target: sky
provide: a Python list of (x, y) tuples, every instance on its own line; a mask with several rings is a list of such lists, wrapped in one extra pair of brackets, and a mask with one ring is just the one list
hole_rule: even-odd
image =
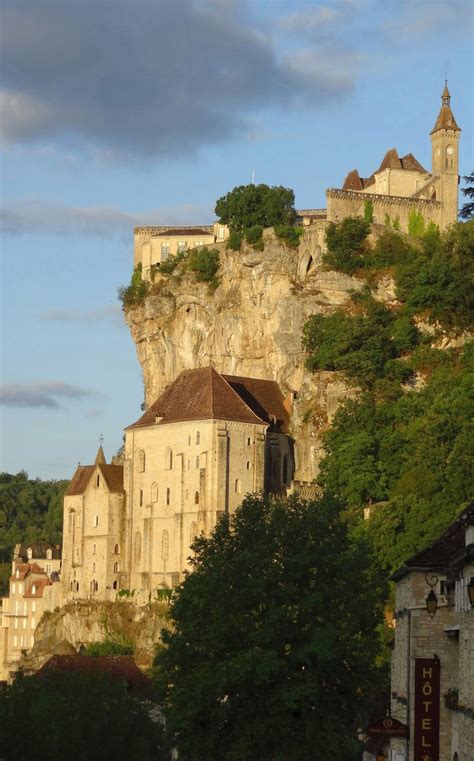
[(326, 187), (340, 187), (348, 171), (356, 167), (366, 177), (379, 165), (386, 149), (396, 146), (402, 155), (411, 151), (428, 170), (432, 161), (429, 136), (439, 110), (441, 92), (447, 75), (453, 112), (461, 129), (460, 174), (473, 171), (473, 2), (467, 0), (59, 0), (1, 0), (0, 80), (1, 306), (0, 470), (44, 478), (71, 478), (78, 462), (92, 463), (102, 435), (107, 458), (112, 456), (122, 444), (123, 428), (139, 417), (144, 390), (138, 360), (117, 297), (117, 288), (130, 282), (134, 224), (207, 224), (213, 221), (215, 200), (235, 186), (255, 181), (294, 188), (297, 208), (324, 207)]

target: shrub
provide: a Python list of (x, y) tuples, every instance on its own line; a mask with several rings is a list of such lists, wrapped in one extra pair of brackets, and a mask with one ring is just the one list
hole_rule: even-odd
[(408, 244), (404, 237), (391, 230), (387, 230), (378, 238), (373, 249), (367, 251), (365, 258), (366, 266), (373, 268), (383, 268), (398, 264), (407, 261), (416, 257), (417, 251)]
[(367, 250), (366, 239), (370, 229), (370, 223), (360, 217), (347, 217), (339, 223), (330, 223), (327, 230), (326, 239), (328, 250), (322, 261), (330, 267), (347, 274), (352, 274), (358, 269), (364, 266), (365, 262), (364, 258)]
[(111, 640), (103, 640), (105, 641), (90, 643), (85, 649), (84, 654), (90, 656), (110, 656), (133, 655), (133, 646), (131, 642), (126, 640), (121, 641)]
[(297, 248), (299, 244), (301, 236), (304, 232), (302, 227), (293, 227), (289, 225), (274, 225), (274, 231), (277, 238), (290, 248)]
[(254, 225), (253, 227), (249, 228), (245, 231), (245, 238), (246, 242), (252, 245), (259, 250), (263, 250), (263, 243), (262, 236), (264, 227), (260, 225)]
[(240, 250), (243, 238), (243, 234), (235, 231), (231, 231), (228, 238), (226, 246), (228, 249), (236, 251)]
[(423, 215), (415, 209), (412, 209), (409, 215), (408, 226), (408, 233), (414, 237), (422, 237), (425, 230), (425, 221)]
[(374, 209), (372, 201), (367, 200), (364, 204), (364, 217), (365, 221), (369, 223), (373, 223), (374, 213)]
[(142, 279), (142, 266), (140, 262), (134, 269), (129, 286), (123, 286), (118, 289), (118, 297), (121, 301), (124, 309), (128, 307), (133, 306), (141, 302), (146, 296), (149, 290), (149, 283)]
[(217, 280), (216, 276), (219, 266), (219, 252), (215, 249), (209, 249), (206, 247), (195, 248), (190, 254), (188, 265), (190, 270), (196, 273), (196, 279), (200, 282), (210, 282), (217, 285)]

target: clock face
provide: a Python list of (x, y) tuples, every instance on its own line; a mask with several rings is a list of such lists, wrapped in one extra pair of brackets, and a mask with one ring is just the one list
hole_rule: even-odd
[(452, 146), (448, 146), (447, 151), (448, 155), (451, 155), (453, 153), (453, 149)]

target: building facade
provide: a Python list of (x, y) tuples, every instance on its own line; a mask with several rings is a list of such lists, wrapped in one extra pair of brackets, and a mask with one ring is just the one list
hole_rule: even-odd
[(62, 579), (64, 599), (86, 597), (109, 598), (121, 589), (149, 591), (176, 585), (189, 565), (190, 546), (197, 534), (209, 535), (221, 514), (234, 512), (247, 494), (258, 492), (285, 494), (293, 480), (293, 446), (288, 433), (289, 415), (281, 391), (275, 382), (220, 374), (210, 367), (183, 372), (135, 423), (125, 429), (124, 466), (107, 465), (101, 448), (93, 466), (79, 466), (65, 495)]
[[(408, 726), (408, 739), (393, 739), (387, 744), (385, 757), (393, 761), (471, 761), (474, 757), (474, 611), (468, 593), (470, 581), (474, 585), (474, 503), (448, 529), (440, 538), (429, 547), (411, 558), (392, 577), (396, 583), (395, 616), (396, 625), (391, 674), (391, 714)], [(438, 672), (439, 691), (429, 682), (434, 672)], [(416, 685), (417, 670), (426, 681)], [(427, 608), (427, 597), (431, 604), (431, 618)]]

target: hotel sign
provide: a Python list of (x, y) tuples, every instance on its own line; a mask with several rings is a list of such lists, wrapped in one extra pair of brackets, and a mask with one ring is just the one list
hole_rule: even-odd
[(414, 721), (414, 761), (439, 761), (439, 734), (440, 712), (440, 662), (436, 659), (415, 659)]

